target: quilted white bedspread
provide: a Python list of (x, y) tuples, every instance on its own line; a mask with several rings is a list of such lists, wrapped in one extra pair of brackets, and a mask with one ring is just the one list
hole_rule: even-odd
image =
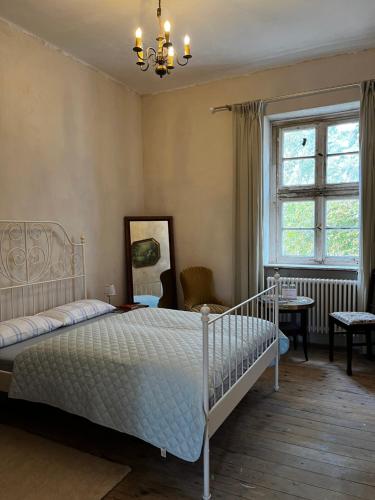
[[(194, 461), (199, 458), (202, 446), (205, 420), (202, 405), (202, 335), (200, 314), (196, 313), (158, 309), (140, 309), (124, 314), (110, 314), (94, 322), (80, 326), (47, 339), (21, 352), (15, 359), (12, 383), (9, 393), (10, 397), (49, 404), (97, 423), (137, 437), (188, 461)], [(224, 334), (225, 359), (232, 357), (232, 363), (236, 362), (240, 352), (247, 354), (255, 349), (256, 337), (261, 341), (266, 341), (275, 325), (263, 321), (263, 328), (245, 344), (240, 345), (229, 342), (228, 331)], [(216, 379), (221, 381), (224, 375), (216, 372)], [(212, 337), (210, 343), (210, 355), (212, 361)], [(281, 349), (287, 351), (287, 342)], [(211, 385), (214, 376), (211, 372)]]

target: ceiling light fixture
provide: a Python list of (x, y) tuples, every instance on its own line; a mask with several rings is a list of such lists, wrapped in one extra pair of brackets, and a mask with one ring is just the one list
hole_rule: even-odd
[(137, 29), (135, 34), (136, 40), (133, 50), (137, 55), (137, 61), (136, 63), (142, 71), (147, 71), (151, 65), (155, 68), (155, 73), (161, 77), (171, 73), (174, 68), (175, 60), (179, 66), (186, 66), (191, 58), (190, 38), (187, 34), (184, 39), (184, 62), (180, 62), (180, 61), (171, 41), (170, 32), (171, 34), (171, 24), (167, 19), (162, 28), (161, 11), (161, 0), (159, 0), (159, 6), (157, 10), (157, 16), (159, 23), (159, 34), (156, 39), (157, 43), (157, 48), (152, 47), (148, 47), (145, 52), (143, 51), (142, 33), (141, 27)]

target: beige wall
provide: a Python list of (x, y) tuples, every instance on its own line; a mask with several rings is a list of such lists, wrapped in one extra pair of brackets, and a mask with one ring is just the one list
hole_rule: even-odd
[(124, 268), (123, 235), (123, 215), (140, 214), (143, 204), (141, 102), (139, 97), (125, 87), (54, 49), (46, 46), (40, 41), (0, 21), (0, 219), (47, 219), (60, 221), (76, 240), (84, 232), (87, 242), (88, 289), (90, 296), (103, 297), (104, 283), (115, 283), (120, 292), (115, 302), (122, 300)]
[[(177, 270), (192, 265), (206, 265), (214, 269), (218, 295), (230, 302), (232, 295), (232, 212), (233, 191), (231, 114), (227, 112), (211, 115), (208, 107), (261, 98), (265, 98), (354, 82), (375, 77), (375, 49), (359, 53), (327, 58), (269, 70), (242, 77), (155, 95), (145, 96), (143, 100), (143, 122), (145, 193), (145, 210), (149, 215), (174, 215)], [(272, 113), (358, 100), (359, 93), (358, 89), (306, 99), (300, 99), (268, 106), (268, 113)], [(163, 144), (163, 149), (156, 149), (149, 146)]]

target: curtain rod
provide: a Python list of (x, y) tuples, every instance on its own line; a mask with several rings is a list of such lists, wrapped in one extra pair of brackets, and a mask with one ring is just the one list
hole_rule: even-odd
[[(266, 104), (279, 101), (302, 97), (310, 96), (319, 94), (323, 93), (327, 93), (339, 90), (343, 90), (360, 86), (360, 83), (355, 83), (351, 84), (346, 84), (338, 86), (325, 88), (316, 90), (308, 91), (292, 94), (283, 95), (278, 97), (273, 97), (266, 99), (261, 100)], [(224, 106), (213, 107), (209, 108), (210, 112), (213, 113), (225, 111), (232, 111), (232, 105), (222, 105)]]

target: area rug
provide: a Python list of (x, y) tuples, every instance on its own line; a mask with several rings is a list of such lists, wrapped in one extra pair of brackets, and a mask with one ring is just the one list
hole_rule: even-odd
[(2, 500), (99, 500), (126, 476), (131, 471), (128, 466), (117, 464), (54, 442), (9, 426), (0, 425), (0, 496)]

